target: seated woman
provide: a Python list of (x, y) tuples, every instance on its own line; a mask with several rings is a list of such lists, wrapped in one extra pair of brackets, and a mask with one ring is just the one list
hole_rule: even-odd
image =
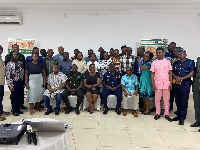
[(90, 59), (92, 59), (88, 62), (87, 63), (87, 68), (89, 72), (90, 72), (89, 68), (90, 64), (94, 64), (95, 66), (95, 72), (96, 72), (100, 73), (100, 69), (99, 62), (94, 60), (96, 59), (96, 55), (93, 53), (92, 52)]
[(47, 83), (48, 83), (47, 86), (48, 89), (46, 89), (43, 95), (44, 95), (45, 107), (46, 105), (47, 110), (44, 115), (49, 115), (52, 111), (52, 106), (50, 104), (50, 98), (56, 98), (56, 107), (54, 108), (55, 112), (55, 115), (59, 115), (60, 108), (61, 102), (62, 92), (64, 91), (63, 87), (64, 88), (66, 84), (67, 76), (61, 72), (59, 72), (59, 67), (56, 65), (54, 65), (52, 69), (54, 71), (48, 76)]
[(100, 90), (99, 86), (101, 81), (100, 76), (100, 74), (95, 72), (95, 66), (94, 64), (90, 64), (89, 68), (90, 72), (88, 73), (86, 73), (84, 81), (84, 85), (87, 89), (86, 90), (86, 94), (87, 100), (90, 106), (89, 110), (90, 112), (90, 114), (92, 114), (94, 110), (94, 105), (97, 101), (98, 96), (100, 92)]
[(24, 113), (22, 112), (20, 112), (20, 108), (22, 99), (24, 99), (24, 66), (22, 62), (18, 61), (19, 56), (18, 52), (15, 52), (15, 51), (11, 53), (11, 61), (7, 63), (6, 70), (6, 78), (8, 86), (11, 92), (12, 98), (11, 97), (12, 111), (14, 116), (19, 116), (20, 113)]
[(33, 110), (33, 106), (35, 102), (36, 104), (36, 108), (37, 112), (40, 112), (39, 106), (40, 104), (40, 102), (43, 98), (43, 94), (45, 90), (46, 82), (46, 74), (44, 65), (40, 62), (38, 62), (38, 53), (33, 53), (32, 56), (32, 61), (27, 63), (25, 67), (25, 83), (27, 91), (27, 102), (29, 102), (30, 108), (30, 114), (32, 115), (34, 114)]

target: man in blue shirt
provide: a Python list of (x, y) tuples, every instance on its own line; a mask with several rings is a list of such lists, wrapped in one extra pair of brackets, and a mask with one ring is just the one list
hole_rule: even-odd
[(121, 74), (115, 71), (115, 67), (114, 63), (111, 63), (109, 66), (110, 71), (108, 71), (108, 72), (104, 74), (103, 79), (103, 86), (105, 87), (103, 92), (102, 95), (102, 100), (104, 105), (105, 111), (104, 110), (103, 114), (107, 114), (108, 110), (107, 101), (107, 97), (112, 94), (116, 96), (117, 98), (117, 104), (116, 109), (115, 109), (117, 114), (120, 115), (121, 113), (119, 109), (121, 105), (122, 99), (122, 92), (120, 88), (121, 84)]
[(176, 47), (176, 43), (175, 42), (171, 42), (168, 46), (168, 50), (165, 54), (165, 56), (164, 54), (165, 58), (171, 61), (172, 58), (174, 58), (173, 54), (173, 50), (174, 51)]
[(188, 104), (189, 95), (190, 91), (190, 87), (192, 83), (191, 78), (192, 77), (194, 76), (195, 69), (195, 65), (194, 61), (186, 58), (187, 55), (185, 50), (182, 47), (179, 51), (179, 60), (173, 63), (173, 76), (175, 85), (175, 89), (174, 95), (175, 93), (175, 99), (177, 107), (177, 117), (173, 118), (173, 121), (179, 121), (179, 125), (184, 125), (184, 120), (186, 119)]
[[(41, 56), (39, 56), (39, 48), (35, 47), (34, 46), (32, 53), (37, 53), (39, 57), (38, 58), (38, 62), (41, 62), (43, 64), (44, 68), (46, 68), (45, 61), (43, 57)], [(32, 56), (27, 56), (25, 61), (25, 65), (29, 62), (33, 61), (32, 60)]]
[(63, 57), (64, 49), (61, 45), (59, 48), (58, 46), (58, 54), (53, 57), (59, 62), (59, 60), (63, 60)]
[(63, 55), (64, 59), (59, 61), (58, 64), (58, 65), (60, 72), (64, 73), (65, 74), (69, 73), (70, 71), (71, 73), (72, 60), (69, 59), (69, 53), (68, 52), (64, 52)]
[[(87, 62), (91, 61), (91, 54), (93, 54), (94, 53), (92, 49), (88, 50), (88, 57), (85, 57), (86, 65), (87, 63)], [(96, 56), (95, 61), (98, 61), (97, 57)]]
[(138, 117), (139, 109), (138, 105), (139, 101), (138, 91), (139, 87), (139, 83), (138, 78), (136, 75), (132, 74), (132, 70), (131, 67), (126, 67), (126, 71), (127, 75), (126, 73), (122, 78), (121, 82), (123, 94), (124, 111), (123, 114), (125, 117), (127, 114), (127, 105), (128, 95), (131, 95), (134, 99), (134, 108), (132, 114), (133, 112), (134, 117)]

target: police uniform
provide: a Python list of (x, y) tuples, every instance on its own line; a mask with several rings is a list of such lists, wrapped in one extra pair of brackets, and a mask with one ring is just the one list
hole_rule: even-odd
[[(84, 81), (84, 78), (82, 73), (78, 72), (77, 72), (75, 76), (74, 76), (72, 72), (68, 72), (70, 73), (67, 73), (67, 78), (68, 78), (67, 82), (69, 82), (69, 85), (70, 89), (77, 89), (81, 83), (82, 82)], [(66, 111), (69, 107), (70, 109), (70, 105), (69, 101), (68, 96), (71, 95), (68, 89), (66, 89), (62, 94), (62, 98), (66, 106)], [(81, 87), (80, 90), (79, 90), (74, 94), (78, 97), (76, 106), (77, 110), (82, 102), (83, 98), (84, 94), (83, 96), (83, 91)]]
[(192, 85), (193, 89), (193, 97), (194, 101), (195, 115), (195, 119), (198, 124), (200, 124), (200, 57), (198, 57), (196, 65), (196, 71), (195, 76), (193, 82), (193, 87)]
[[(121, 105), (122, 99), (122, 92), (120, 88), (118, 88), (114, 91), (109, 90), (107, 87), (105, 87), (103, 92), (102, 95), (102, 99), (104, 106), (104, 108), (108, 108), (107, 105), (107, 97), (112, 94), (116, 96), (117, 98), (117, 104), (116, 109), (119, 109)], [(121, 74), (117, 72), (114, 72), (116, 73), (112, 75), (110, 72), (109, 70), (108, 72), (104, 74), (103, 78), (103, 82), (104, 80), (106, 85), (111, 87), (114, 88), (112, 87), (116, 87), (120, 84), (121, 78)]]
[[(174, 88), (175, 94), (175, 99), (177, 107), (177, 118), (181, 119), (179, 120), (184, 120), (186, 119), (188, 104), (189, 95), (190, 91), (190, 87), (192, 83), (191, 78), (187, 78), (189, 79), (182, 80), (181, 84), (175, 84), (175, 90)], [(181, 77), (183, 77), (194, 71), (195, 71), (195, 65), (194, 61), (186, 58), (186, 60), (182, 62), (179, 61), (181, 60), (176, 61), (173, 65), (173, 72), (176, 76)], [(185, 50), (184, 49), (180, 49), (179, 52), (185, 52)]]

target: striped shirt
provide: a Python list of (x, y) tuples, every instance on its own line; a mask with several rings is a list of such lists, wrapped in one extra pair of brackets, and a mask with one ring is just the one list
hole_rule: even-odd
[(117, 57), (112, 57), (110, 58), (115, 65), (115, 69), (118, 73), (119, 72), (120, 62), (121, 57), (119, 56)]
[(134, 72), (134, 68), (135, 58), (134, 56), (130, 56), (129, 58), (126, 56), (122, 56), (120, 60), (120, 69), (119, 67), (120, 73), (124, 72), (125, 74), (126, 70), (126, 67), (131, 67), (132, 69), (132, 74)]

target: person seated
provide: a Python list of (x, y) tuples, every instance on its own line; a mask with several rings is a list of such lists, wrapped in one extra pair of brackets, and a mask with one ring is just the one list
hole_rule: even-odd
[(82, 52), (79, 52), (77, 56), (77, 59), (73, 60), (72, 63), (72, 64), (76, 64), (78, 68), (78, 70), (77, 71), (83, 74), (86, 74), (84, 73), (88, 70), (87, 69), (86, 61), (84, 60)]
[[(37, 53), (38, 55), (38, 62), (41, 62), (41, 64), (42, 62), (44, 69), (46, 65), (45, 64), (45, 59), (41, 56), (39, 56), (39, 49), (40, 48), (34, 47), (32, 51), (32, 55), (33, 53)], [(32, 62), (32, 56), (27, 56), (25, 62), (25, 66), (28, 62)]]
[(77, 97), (77, 103), (75, 108), (75, 112), (78, 116), (80, 114), (79, 107), (81, 104), (83, 100), (84, 95), (83, 90), (83, 85), (84, 77), (82, 73), (76, 71), (78, 70), (78, 69), (77, 65), (73, 64), (71, 67), (71, 72), (68, 73), (67, 76), (66, 88), (64, 92), (62, 94), (62, 98), (66, 106), (66, 110), (65, 114), (69, 114), (72, 110), (72, 106), (71, 108), (69, 101), (68, 96), (72, 95), (76, 95)]
[[(93, 54), (94, 53), (92, 49), (91, 49), (89, 50), (88, 51), (88, 57), (85, 57), (86, 64), (87, 63), (90, 61), (91, 61), (91, 54)], [(98, 59), (96, 57), (95, 60), (96, 61), (98, 62)]]
[(47, 76), (53, 72), (52, 68), (53, 66), (58, 64), (57, 60), (54, 58), (53, 57), (53, 53), (54, 55), (53, 49), (48, 49), (47, 52), (47, 57), (45, 58), (46, 68), (46, 76), (49, 77)]
[(95, 53), (92, 53), (90, 56), (91, 60), (88, 62), (87, 63), (87, 68), (90, 73), (89, 66), (92, 64), (96, 65), (95, 66), (95, 72), (96, 72), (100, 73), (100, 69), (99, 62), (95, 61), (96, 60), (96, 56)]
[(75, 49), (74, 52), (75, 56), (71, 57), (72, 62), (74, 59), (77, 59), (77, 55), (80, 51), (77, 49)]
[(111, 63), (109, 66), (110, 71), (108, 71), (108, 72), (104, 74), (103, 81), (103, 86), (105, 87), (103, 92), (102, 95), (102, 99), (105, 110), (103, 113), (103, 114), (107, 114), (108, 110), (109, 110), (107, 104), (107, 97), (112, 94), (116, 96), (117, 98), (117, 102), (116, 109), (115, 109), (117, 114), (120, 115), (121, 113), (119, 109), (121, 105), (122, 99), (122, 92), (120, 88), (121, 82), (121, 74), (115, 71), (115, 67), (114, 63)]
[(59, 62), (60, 60), (64, 60), (63, 59), (64, 48), (61, 46), (59, 47), (58, 48), (58, 54), (53, 57)]
[(123, 98), (124, 110), (123, 115), (126, 116), (127, 114), (127, 104), (128, 96), (131, 95), (134, 100), (134, 108), (132, 114), (135, 116), (133, 117), (138, 117), (139, 109), (138, 105), (139, 103), (139, 98), (138, 94), (139, 84), (138, 77), (136, 75), (132, 74), (132, 68), (130, 67), (126, 67), (126, 73), (122, 78), (121, 82), (123, 94)]
[(54, 108), (55, 112), (55, 115), (59, 115), (60, 108), (61, 102), (62, 92), (64, 91), (63, 87), (64, 88), (66, 84), (67, 76), (61, 72), (59, 72), (59, 69), (57, 65), (54, 65), (52, 71), (53, 69), (53, 73), (50, 74), (47, 80), (47, 88), (44, 93), (43, 95), (45, 103), (47, 110), (44, 115), (50, 115), (48, 114), (52, 113), (52, 106), (50, 104), (50, 99), (56, 99), (56, 107)]
[(112, 61), (114, 63), (116, 72), (119, 72), (120, 62), (121, 56), (119, 56), (119, 51), (120, 50), (116, 49), (114, 51), (114, 56), (110, 58)]
[(65, 74), (69, 73), (71, 70), (72, 60), (69, 59), (69, 53), (68, 52), (64, 52), (63, 54), (63, 58), (65, 59), (59, 61), (58, 64), (58, 65), (60, 72), (61, 72)]
[(99, 86), (101, 82), (100, 75), (100, 73), (95, 72), (95, 65), (93, 64), (91, 64), (89, 68), (90, 72), (86, 73), (84, 81), (84, 85), (86, 88), (86, 94), (87, 100), (90, 106), (89, 110), (87, 110), (91, 113), (89, 114), (92, 114), (94, 110), (94, 106), (97, 101), (98, 96), (100, 92), (100, 88)]

